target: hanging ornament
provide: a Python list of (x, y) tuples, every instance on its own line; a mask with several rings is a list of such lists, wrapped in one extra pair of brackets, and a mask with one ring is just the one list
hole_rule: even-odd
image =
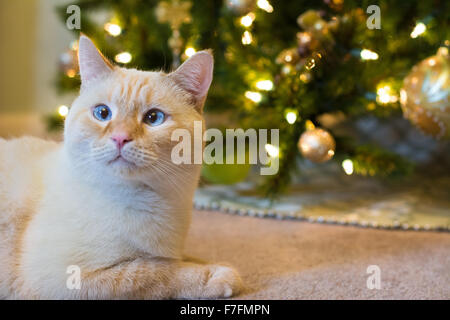
[(403, 87), (400, 92), (400, 100), (405, 118), (409, 119), (415, 125), (426, 133), (438, 138), (450, 138), (450, 102), (449, 98), (450, 90), (450, 58), (448, 52), (448, 48), (443, 47), (438, 50), (437, 55), (428, 58), (413, 67), (411, 71), (404, 80)]
[(226, 0), (226, 7), (228, 8), (237, 14), (241, 14), (239, 15), (245, 14), (251, 11), (254, 7), (254, 5), (256, 1), (252, 0)]
[(183, 44), (179, 30), (182, 24), (191, 22), (192, 18), (190, 14), (190, 10), (193, 3), (189, 1), (171, 0), (159, 2), (155, 12), (158, 22), (163, 23), (169, 23), (172, 30), (172, 35), (168, 42), (169, 46), (172, 50), (173, 56), (173, 67), (176, 68), (180, 65), (180, 55), (182, 50)]
[[(202, 177), (207, 181), (211, 183), (218, 184), (234, 184), (243, 181), (248, 175), (250, 170), (250, 166), (249, 161), (246, 160), (244, 164), (237, 164), (238, 155), (236, 154), (229, 156), (224, 156), (224, 164), (216, 164), (218, 163), (208, 164), (204, 163), (202, 167)], [(249, 159), (248, 151), (245, 154), (245, 159)]]
[(305, 131), (301, 136), (298, 142), (298, 146), (299, 150), (304, 157), (314, 162), (319, 163), (325, 162), (331, 159), (334, 155), (336, 146), (335, 141), (332, 135), (328, 131), (318, 128)]
[(65, 73), (68, 77), (73, 78), (79, 71), (78, 60), (77, 55), (77, 51), (73, 49), (70, 49), (60, 55), (59, 60), (59, 64), (61, 71)]

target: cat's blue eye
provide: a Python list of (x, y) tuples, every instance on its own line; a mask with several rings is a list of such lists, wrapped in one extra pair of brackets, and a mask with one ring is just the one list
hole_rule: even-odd
[(152, 109), (148, 111), (144, 116), (143, 122), (151, 126), (156, 126), (160, 125), (165, 121), (166, 117), (165, 113), (157, 109)]
[(100, 121), (107, 121), (111, 119), (112, 115), (111, 109), (108, 106), (104, 105), (97, 105), (93, 110), (93, 114), (96, 119)]

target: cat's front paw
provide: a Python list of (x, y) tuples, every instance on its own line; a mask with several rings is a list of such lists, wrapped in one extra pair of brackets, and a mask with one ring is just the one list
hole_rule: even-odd
[(236, 270), (230, 267), (218, 265), (207, 265), (207, 277), (204, 289), (205, 298), (228, 298), (235, 295), (239, 294), (242, 290), (243, 287), (241, 278)]

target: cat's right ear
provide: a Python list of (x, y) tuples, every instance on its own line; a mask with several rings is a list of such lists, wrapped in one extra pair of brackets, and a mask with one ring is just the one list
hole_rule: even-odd
[(86, 36), (82, 34), (80, 37), (78, 47), (78, 57), (82, 87), (82, 88), (86, 86), (91, 81), (98, 78), (103, 77), (112, 72), (113, 68), (112, 64), (106, 59), (96, 47), (92, 41)]

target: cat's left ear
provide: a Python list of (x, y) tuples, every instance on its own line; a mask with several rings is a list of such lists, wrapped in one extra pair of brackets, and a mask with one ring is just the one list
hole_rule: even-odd
[(203, 51), (199, 51), (182, 64), (177, 70), (169, 75), (180, 87), (192, 95), (195, 106), (201, 113), (210, 86), (212, 81), (214, 60), (210, 50), (205, 50)]
[(86, 36), (82, 34), (79, 40), (78, 51), (78, 55), (82, 88), (86, 86), (90, 82), (95, 79), (103, 77), (113, 71), (113, 67), (111, 63), (106, 59), (96, 47), (92, 41)]

